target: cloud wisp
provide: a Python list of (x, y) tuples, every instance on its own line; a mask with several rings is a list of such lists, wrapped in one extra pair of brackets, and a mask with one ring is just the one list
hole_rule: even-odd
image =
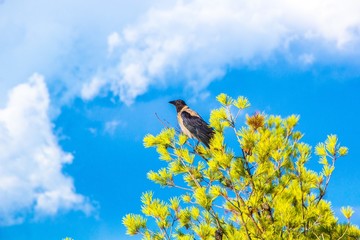
[(21, 223), (28, 218), (38, 219), (42, 217), (55, 215), (61, 211), (79, 210), (89, 214), (93, 208), (86, 198), (76, 192), (72, 178), (62, 172), (63, 165), (71, 163), (73, 159), (72, 155), (63, 151), (57, 142), (57, 138), (53, 133), (53, 126), (48, 116), (48, 112), (50, 101), (44, 78), (38, 74), (34, 74), (27, 83), (19, 84), (10, 91), (8, 101), (5, 108), (0, 109), (0, 219), (0, 225), (9, 225)]
[(205, 89), (211, 82), (224, 76), (228, 68), (262, 63), (275, 54), (282, 54), (299, 65), (311, 65), (319, 61), (326, 60), (325, 54), (334, 53), (342, 55), (350, 54), (355, 47), (359, 46), (360, 28), (360, 2), (352, 0), (346, 0), (341, 2), (334, 0), (294, 1), (277, 0), (271, 2), (262, 0), (250, 1), (220, 0), (216, 1), (194, 0), (192, 1), (178, 1), (174, 6), (163, 8), (151, 8), (144, 17), (134, 24), (119, 32), (111, 33), (108, 38), (108, 52), (111, 56), (108, 64), (100, 69), (98, 75), (84, 85), (82, 93), (83, 99), (88, 100), (96, 97), (98, 93), (111, 91), (115, 95), (123, 102), (129, 105), (139, 96), (147, 92), (151, 87), (164, 88), (181, 84), (190, 89), (196, 94)]
[(149, 6), (166, 0), (144, 0), (122, 1), (104, 0), (106, 1), (66, 0), (51, 2), (44, 0), (34, 0), (0, 1), (0, 66), (0, 107), (6, 101), (5, 96), (7, 91), (23, 81), (34, 72), (39, 72), (45, 76), (49, 89), (55, 89), (58, 99), (52, 99), (53, 106), (58, 101), (65, 104), (72, 100), (79, 92), (84, 79), (87, 79), (93, 75), (92, 69), (96, 69), (99, 64), (106, 58), (106, 54), (102, 54), (106, 49), (106, 36), (115, 29), (120, 28), (133, 21), (147, 10)]

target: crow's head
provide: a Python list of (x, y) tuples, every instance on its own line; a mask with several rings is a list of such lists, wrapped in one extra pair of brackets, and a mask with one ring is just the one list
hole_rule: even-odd
[(176, 108), (177, 112), (179, 112), (185, 105), (186, 107), (186, 103), (182, 100), (181, 99), (177, 100), (174, 100), (169, 102), (169, 103), (174, 105)]

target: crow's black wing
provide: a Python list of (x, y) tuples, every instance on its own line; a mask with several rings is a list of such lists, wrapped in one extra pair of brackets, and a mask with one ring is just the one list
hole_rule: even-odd
[(197, 116), (193, 116), (184, 110), (181, 114), (181, 117), (183, 121), (184, 126), (200, 141), (206, 145), (208, 148), (210, 140), (214, 133), (213, 129), (210, 127), (208, 125), (202, 118)]

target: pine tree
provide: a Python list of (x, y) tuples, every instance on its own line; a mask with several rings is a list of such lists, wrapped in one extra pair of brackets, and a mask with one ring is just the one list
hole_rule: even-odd
[[(339, 145), (337, 135), (329, 135), (324, 143), (319, 143), (314, 150), (322, 167), (322, 171), (318, 173), (309, 169), (305, 166), (312, 154), (310, 146), (301, 141), (303, 134), (295, 129), (300, 116), (292, 115), (286, 118), (258, 113), (251, 116), (246, 115), (246, 121), (240, 129), (236, 125), (236, 119), (251, 105), (246, 97), (233, 98), (221, 93), (217, 98), (222, 107), (211, 111), (210, 124), (215, 130), (209, 149), (200, 144), (192, 145), (186, 136), (171, 128), (166, 128), (159, 134), (155, 136), (148, 134), (144, 139), (145, 148), (155, 147), (161, 160), (166, 161), (168, 167), (155, 171), (150, 171), (147, 176), (152, 181), (165, 187), (182, 189), (183, 194), (165, 201), (155, 198), (153, 192), (145, 192), (141, 198), (143, 215), (129, 214), (122, 219), (129, 235), (141, 234), (144, 239), (180, 239), (184, 240), (199, 239), (360, 239), (360, 230), (349, 222), (354, 211), (349, 207), (344, 207), (340, 210), (348, 221), (341, 224), (335, 216), (330, 203), (324, 198), (337, 160), (348, 153), (348, 148)], [(225, 140), (225, 134), (234, 134), (238, 142), (238, 149), (231, 149)]]

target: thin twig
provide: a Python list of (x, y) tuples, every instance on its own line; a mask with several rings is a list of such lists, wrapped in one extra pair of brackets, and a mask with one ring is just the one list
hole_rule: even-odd
[(201, 185), (195, 177), (195, 175), (194, 177), (190, 171), (189, 167), (186, 165), (182, 159), (182, 157), (180, 157), (180, 160), (183, 165), (185, 168), (187, 172), (190, 176), (194, 182), (197, 186), (197, 187), (201, 188)]
[(181, 131), (176, 127), (177, 128), (172, 127), (172, 125), (166, 120), (161, 120), (157, 113), (155, 111), (155, 115), (162, 125), (167, 128), (174, 128), (177, 133), (181, 133)]
[(189, 191), (193, 192), (195, 190), (192, 189), (180, 186), (173, 183), (171, 184), (173, 185), (169, 185), (169, 186), (177, 188), (182, 190)]
[(234, 208), (238, 209), (239, 214), (240, 218), (239, 220), (241, 221), (242, 226), (244, 226), (248, 239), (251, 240), (250, 234), (244, 219), (243, 214), (240, 208), (240, 206), (236, 206), (229, 198), (228, 196), (222, 194), (222, 195), (228, 203), (229, 202)]
[[(316, 206), (318, 205), (321, 200), (322, 200), (326, 193), (327, 188), (331, 178), (332, 174), (331, 174), (327, 177), (324, 189), (322, 192), (320, 192), (319, 198), (316, 204)], [(332, 157), (332, 163), (331, 168), (334, 168), (335, 166), (335, 162), (337, 158), (337, 156), (335, 155), (333, 156)]]
[(343, 238), (348, 230), (350, 225), (350, 224), (351, 223), (347, 224), (347, 226), (344, 232), (338, 239), (339, 240)]

